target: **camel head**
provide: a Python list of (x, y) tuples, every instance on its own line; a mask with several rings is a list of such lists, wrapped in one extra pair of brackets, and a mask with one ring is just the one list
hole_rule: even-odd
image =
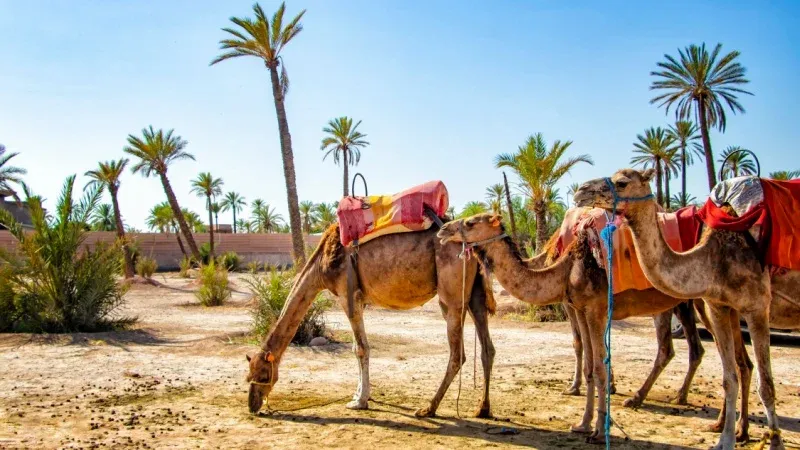
[(252, 414), (258, 413), (265, 399), (278, 379), (278, 362), (272, 352), (260, 350), (254, 357), (246, 355), (247, 360), (249, 364), (249, 372), (246, 379), (250, 384), (248, 401), (249, 409)]
[(451, 221), (443, 225), (437, 234), (437, 236), (442, 244), (450, 242), (460, 243), (465, 240), (468, 244), (490, 240), (504, 234), (504, 229), (501, 222), (501, 216), (486, 213), (482, 213), (467, 218)]
[(576, 205), (580, 207), (596, 207), (611, 211), (614, 207), (614, 193), (617, 197), (617, 213), (623, 213), (631, 199), (643, 199), (653, 195), (649, 183), (655, 173), (653, 168), (642, 171), (631, 169), (623, 169), (617, 172), (609, 178), (598, 178), (583, 183), (573, 197)]

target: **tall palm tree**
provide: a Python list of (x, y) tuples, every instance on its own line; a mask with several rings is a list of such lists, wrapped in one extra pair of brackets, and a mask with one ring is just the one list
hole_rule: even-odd
[(675, 149), (674, 140), (665, 130), (660, 127), (651, 127), (646, 129), (644, 135), (641, 134), (637, 135), (637, 142), (634, 142), (634, 152), (635, 156), (631, 158), (631, 164), (646, 167), (653, 167), (656, 171), (656, 197), (658, 205), (664, 205), (662, 186), (662, 181), (664, 173), (664, 160), (670, 158)]
[(315, 214), (317, 218), (317, 225), (320, 231), (324, 231), (338, 220), (335, 203), (329, 203), (321, 202), (315, 206)]
[(124, 272), (125, 278), (132, 278), (134, 275), (133, 257), (125, 238), (125, 233), (118, 198), (118, 194), (120, 186), (120, 177), (129, 162), (125, 157), (120, 159), (104, 162), (100, 162), (97, 169), (85, 172), (85, 176), (89, 177), (92, 180), (86, 185), (98, 186), (101, 190), (107, 188), (111, 197), (112, 202), (115, 227), (117, 236), (123, 247), (123, 255), (125, 263)]
[[(260, 5), (256, 3), (253, 7), (256, 19), (231, 17), (230, 21), (239, 28), (222, 28), (232, 38), (220, 40), (220, 49), (227, 51), (211, 61), (212, 65), (228, 59), (246, 56), (251, 56), (261, 59), (269, 71), (278, 124), (288, 204), (294, 259), (301, 267), (305, 264), (305, 254), (300, 219), (294, 162), (291, 139), (285, 107), (285, 98), (289, 88), (289, 81), (284, 62), (280, 53), (289, 42), (301, 32), (303, 28), (300, 22), (306, 10), (301, 12), (284, 26), (283, 19), (286, 3), (282, 3), (273, 16), (270, 22)], [(280, 66), (280, 76), (278, 71)]]
[(678, 176), (680, 172), (681, 163), (679, 151), (679, 147), (673, 145), (662, 162), (664, 171), (664, 206), (667, 210), (671, 209), (670, 183), (672, 176)]
[(721, 170), (723, 177), (735, 177), (747, 175), (753, 175), (757, 172), (755, 164), (750, 155), (746, 150), (739, 146), (728, 146), (722, 153), (718, 162), (724, 164)]
[(303, 232), (307, 234), (310, 233), (316, 221), (315, 210), (315, 206), (313, 202), (309, 201), (302, 201), (299, 205), (301, 216)]
[(684, 194), (682, 191), (677, 193), (672, 196), (672, 201), (683, 206), (687, 206), (687, 205), (696, 203), (697, 199), (693, 196), (689, 194)]
[(187, 224), (193, 233), (203, 233), (208, 231), (206, 226), (200, 217), (196, 212), (187, 210), (187, 209), (183, 207), (181, 212), (187, 223)]
[(277, 213), (274, 207), (270, 207), (267, 203), (258, 209), (253, 211), (252, 221), (255, 233), (268, 233), (277, 232), (279, 227), (283, 221), (283, 217)]
[(209, 220), (210, 254), (213, 259), (214, 256), (214, 219), (213, 215), (214, 211), (212, 198), (222, 194), (222, 187), (224, 183), (221, 178), (215, 178), (208, 172), (201, 172), (196, 179), (191, 182), (192, 187), (191, 192), (202, 198), (206, 197), (206, 207), (208, 211)]
[(783, 181), (791, 180), (793, 179), (800, 178), (800, 169), (795, 171), (777, 171), (769, 173), (769, 178), (776, 180)]
[(249, 233), (251, 228), (251, 224), (250, 222), (243, 219), (238, 219), (236, 223), (237, 228), (238, 232), (243, 233)]
[(103, 203), (99, 205), (92, 215), (91, 220), (91, 227), (93, 231), (116, 231), (116, 227), (114, 210), (112, 205)]
[(460, 214), (457, 216), (460, 218), (468, 217), (476, 214), (485, 213), (489, 211), (489, 207), (486, 203), (478, 201), (471, 201), (466, 203)]
[[(146, 220), (146, 224), (149, 229), (162, 233), (168, 233), (172, 231), (175, 233), (178, 244), (181, 251), (184, 256), (188, 255), (182, 240), (178, 224), (173, 211), (168, 202), (164, 202), (158, 204), (151, 208), (150, 213)], [(186, 218), (186, 214), (181, 214)]]
[(8, 165), (9, 161), (18, 155), (18, 153), (12, 153), (6, 154), (6, 147), (0, 143), (0, 190), (11, 192), (14, 198), (19, 202), (19, 198), (15, 190), (11, 188), (10, 183), (23, 184), (21, 176), (27, 173), (26, 169)]
[(679, 59), (664, 54), (665, 61), (656, 63), (660, 70), (652, 71), (650, 75), (658, 78), (651, 84), (650, 89), (664, 92), (650, 100), (650, 104), (657, 103), (659, 107), (666, 106), (666, 113), (675, 105), (676, 119), (688, 120), (697, 117), (701, 134), (706, 165), (709, 189), (713, 189), (716, 179), (713, 155), (709, 135), (709, 127), (715, 127), (724, 132), (726, 125), (726, 117), (725, 104), (734, 114), (745, 111), (737, 99), (737, 94), (753, 94), (739, 87), (750, 82), (745, 77), (746, 69), (736, 60), (741, 52), (733, 51), (719, 58), (722, 45), (718, 43), (710, 55), (704, 43), (700, 46), (691, 45), (683, 50), (678, 49)]
[(573, 141), (555, 141), (549, 149), (542, 134), (538, 133), (530, 136), (523, 145), (519, 147), (516, 153), (498, 155), (495, 160), (497, 168), (507, 167), (516, 172), (522, 188), (533, 202), (533, 208), (537, 222), (536, 250), (540, 252), (548, 238), (546, 223), (546, 201), (554, 185), (577, 164), (583, 162), (593, 165), (593, 161), (589, 155), (584, 155), (568, 158), (562, 162), (562, 158), (571, 145)]
[(501, 183), (491, 185), (486, 188), (486, 199), (488, 204), (491, 208), (493, 214), (500, 214), (502, 205), (502, 201), (505, 194), (504, 185)]
[(226, 193), (221, 203), (222, 212), (232, 211), (233, 217), (233, 233), (237, 233), (237, 213), (241, 213), (246, 205), (245, 198), (238, 193), (232, 191), (227, 193)]
[(567, 195), (570, 197), (574, 198), (574, 195), (578, 190), (581, 184), (577, 183), (573, 183), (568, 186)]
[(362, 121), (358, 121), (354, 126), (352, 118), (344, 116), (329, 121), (328, 126), (322, 129), (327, 136), (323, 138), (320, 149), (325, 152), (323, 160), (328, 156), (332, 155), (334, 163), (338, 165), (341, 158), (343, 165), (343, 196), (349, 196), (349, 178), (348, 165), (357, 165), (361, 157), (360, 149), (370, 144), (363, 139), (367, 136), (356, 130)]
[[(686, 192), (687, 188), (686, 167), (694, 162), (693, 157), (702, 158), (702, 150), (697, 141), (700, 137), (697, 126), (693, 122), (685, 120), (678, 120), (674, 125), (670, 125), (668, 131), (669, 134), (680, 148), (681, 178), (681, 184), (682, 192)], [(680, 206), (687, 206), (684, 202)], [(687, 147), (690, 149), (687, 154)]]
[(169, 130), (165, 133), (161, 128), (157, 132), (151, 126), (142, 130), (142, 138), (132, 135), (128, 135), (128, 145), (122, 150), (140, 160), (131, 168), (134, 173), (140, 173), (146, 178), (157, 174), (160, 179), (168, 201), (194, 258), (200, 260), (199, 250), (183, 215), (174, 192), (167, 176), (167, 171), (170, 164), (185, 159), (194, 160), (194, 156), (184, 150), (187, 144), (181, 137), (173, 134), (174, 130)]

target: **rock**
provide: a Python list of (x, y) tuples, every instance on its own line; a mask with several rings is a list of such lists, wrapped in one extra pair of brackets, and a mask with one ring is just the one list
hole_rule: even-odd
[(324, 337), (315, 337), (309, 342), (309, 346), (311, 347), (322, 346), (326, 345), (330, 342)]

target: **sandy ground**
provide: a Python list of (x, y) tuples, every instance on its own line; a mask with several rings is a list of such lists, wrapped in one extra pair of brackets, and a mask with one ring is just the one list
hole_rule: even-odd
[[(373, 398), (370, 411), (351, 411), (343, 407), (357, 383), (357, 366), (348, 343), (312, 348), (291, 347), (284, 357), (280, 380), (271, 398), (271, 407), (283, 411), (269, 416), (250, 416), (246, 408), (245, 354), (257, 348), (245, 338), (250, 321), (246, 294), (237, 292), (227, 306), (214, 308), (198, 307), (186, 280), (158, 275), (168, 287), (135, 286), (127, 295), (126, 313), (140, 317), (136, 327), (127, 332), (54, 336), (0, 335), (0, 448), (303, 448), (312, 447), (359, 448), (371, 447), (442, 448), (480, 447), (597, 448), (583, 443), (583, 437), (567, 431), (580, 418), (584, 399), (560, 395), (571, 377), (574, 358), (568, 324), (534, 324), (494, 318), (490, 326), (497, 353), (492, 384), (493, 421), (466, 418), (478, 402), (479, 389), (473, 389), (472, 358), (472, 326), (468, 325), (468, 360), (463, 374), (460, 410), (464, 420), (456, 418), (457, 380), (443, 402), (437, 419), (416, 419), (413, 410), (424, 405), (439, 385), (447, 359), (445, 328), (434, 300), (421, 309), (403, 312), (372, 309), (367, 314), (367, 330), (371, 339)], [(718, 437), (704, 430), (717, 416), (721, 390), (720, 363), (712, 342), (705, 342), (707, 352), (689, 398), (691, 406), (676, 407), (668, 403), (683, 378), (687, 356), (685, 341), (676, 342), (676, 357), (659, 380), (644, 407), (634, 411), (621, 406), (647, 375), (655, 352), (655, 339), (649, 317), (615, 323), (613, 343), (618, 392), (613, 398), (612, 413), (628, 437), (619, 429), (613, 430), (615, 448), (708, 448)], [(800, 441), (800, 375), (796, 363), (800, 348), (773, 347), (773, 369), (778, 385), (778, 408), (788, 446)], [(764, 429), (763, 413), (754, 391), (751, 397), (751, 436), (760, 436)], [(332, 311), (326, 318), (340, 337), (349, 329), (341, 311)], [(501, 435), (497, 427), (514, 428), (518, 435)], [(509, 298), (500, 298), (501, 304), (516, 301)]]

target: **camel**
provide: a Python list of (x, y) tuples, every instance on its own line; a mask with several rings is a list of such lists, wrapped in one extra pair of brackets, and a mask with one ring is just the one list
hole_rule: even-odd
[[(598, 402), (598, 416), (593, 431), (591, 423), (594, 415), (595, 388), (600, 399), (605, 398), (606, 390), (602, 333), (605, 327), (607, 310), (607, 282), (605, 271), (598, 267), (583, 231), (556, 262), (542, 269), (530, 269), (527, 261), (523, 260), (515, 243), (506, 235), (499, 215), (479, 214), (469, 218), (447, 223), (437, 233), (443, 244), (465, 242), (471, 247), (477, 247), (480, 257), (484, 259), (502, 286), (518, 299), (534, 305), (545, 305), (559, 303), (565, 298), (574, 310), (585, 349), (583, 361), (587, 390), (584, 414), (580, 423), (572, 427), (572, 432), (589, 433), (589, 442), (602, 442), (606, 436), (602, 433), (606, 410), (605, 401)], [(654, 289), (642, 291), (628, 290), (615, 295), (614, 319), (618, 320), (633, 316), (657, 315), (657, 327), (668, 332), (668, 325), (659, 326), (659, 320), (669, 321), (672, 309), (685, 301), (664, 294)], [(627, 405), (634, 406), (641, 402), (672, 355), (671, 346), (661, 345), (651, 375)], [(685, 396), (700, 360), (699, 351), (695, 349), (695, 365), (691, 366), (679, 396), (680, 401)], [(694, 328), (692, 332), (700, 344)]]
[(609, 178), (596, 179), (584, 183), (573, 197), (578, 205), (600, 207), (624, 215), (632, 231), (636, 250), (645, 275), (657, 289), (671, 296), (682, 298), (703, 298), (721, 358), (723, 369), (723, 388), (725, 395), (725, 413), (722, 433), (715, 449), (733, 449), (735, 440), (734, 425), (736, 413), (735, 407), (738, 384), (735, 353), (735, 336), (739, 326), (737, 312), (746, 320), (755, 355), (759, 383), (758, 392), (765, 409), (769, 431), (765, 437), (772, 449), (784, 449), (775, 406), (775, 392), (770, 360), (770, 325), (783, 329), (800, 329), (800, 271), (777, 272), (774, 276), (759, 260), (752, 238), (747, 233), (710, 229), (705, 230), (697, 246), (687, 252), (675, 253), (666, 243), (657, 226), (656, 209), (649, 184), (655, 172), (652, 168), (644, 171), (622, 169)]
[[(250, 384), (248, 404), (251, 413), (257, 413), (279, 377), (278, 368), (284, 353), (305, 314), (319, 292), (326, 289), (337, 296), (350, 321), (354, 337), (353, 349), (359, 364), (359, 383), (352, 400), (346, 407), (352, 409), (367, 409), (370, 396), (369, 367), (369, 349), (363, 318), (365, 303), (395, 309), (408, 309), (423, 305), (438, 293), (440, 306), (446, 322), (450, 355), (445, 375), (437, 392), (427, 406), (416, 411), (418, 417), (433, 417), (445, 393), (464, 362), (463, 321), (467, 312), (472, 316), (481, 345), (481, 357), (483, 372), (483, 392), (475, 417), (490, 418), (489, 384), (495, 351), (488, 331), (488, 315), (496, 310), (491, 287), (480, 272), (476, 261), (462, 261), (459, 257), (462, 248), (455, 244), (441, 244), (437, 238), (435, 227), (425, 231), (391, 234), (375, 238), (362, 244), (355, 250), (340, 243), (338, 223), (326, 229), (318, 246), (296, 278), (280, 316), (262, 344), (261, 349), (254, 357), (246, 356), (250, 366), (247, 380)], [(357, 252), (356, 272), (359, 288), (355, 292), (352, 311), (348, 311), (346, 262), (353, 252)]]

